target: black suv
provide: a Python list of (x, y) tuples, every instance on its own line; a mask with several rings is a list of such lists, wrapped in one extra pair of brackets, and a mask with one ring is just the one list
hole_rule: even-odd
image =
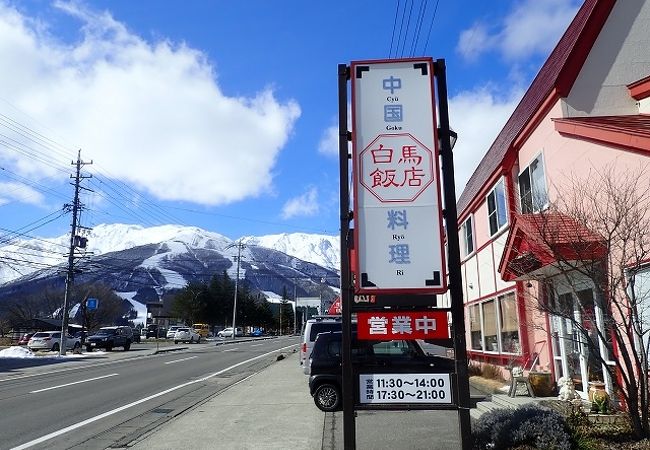
[[(364, 371), (375, 373), (391, 373), (396, 371), (401, 373), (436, 372), (443, 372), (450, 373), (454, 371), (454, 360), (430, 355), (424, 352), (420, 345), (414, 340), (367, 341), (356, 339), (356, 333), (353, 333), (352, 344), (352, 358), (353, 364), (363, 367)], [(317, 407), (323, 411), (329, 412), (338, 410), (342, 405), (341, 395), (342, 377), (341, 351), (342, 339), (342, 332), (326, 332), (317, 336), (311, 356), (309, 386), (311, 394)]]
[(128, 351), (133, 341), (133, 332), (131, 328), (127, 326), (115, 326), (111, 327), (102, 327), (97, 332), (86, 339), (86, 350), (89, 352), (96, 348), (102, 348), (110, 352), (115, 347), (123, 347), (124, 351)]

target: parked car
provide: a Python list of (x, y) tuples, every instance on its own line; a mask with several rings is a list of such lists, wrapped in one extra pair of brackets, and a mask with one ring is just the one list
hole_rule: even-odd
[(177, 344), (180, 342), (196, 343), (200, 343), (201, 337), (193, 328), (187, 327), (181, 327), (176, 330), (174, 337), (174, 343)]
[(174, 339), (174, 336), (177, 330), (183, 326), (181, 325), (174, 325), (170, 326), (166, 334), (166, 338), (169, 339)]
[(20, 338), (17, 343), (19, 346), (23, 345), (27, 345), (29, 341), (31, 338), (35, 333), (24, 333)]
[(157, 324), (149, 324), (146, 328), (146, 338), (166, 338), (167, 334), (167, 329), (164, 327), (162, 327)]
[[(227, 327), (217, 333), (218, 337), (225, 338), (229, 337), (233, 338), (233, 328), (231, 327)], [(237, 336), (243, 336), (243, 332), (242, 328), (238, 327), (237, 326), (236, 335)]]
[[(57, 352), (60, 350), (61, 340), (61, 331), (46, 331), (44, 332), (38, 332), (33, 335), (28, 342), (27, 346), (31, 351), (45, 350)], [(66, 335), (66, 350), (73, 350), (81, 347), (80, 340), (70, 335)]]
[(312, 351), (316, 338), (319, 333), (331, 331), (341, 331), (342, 327), (341, 316), (314, 316), (306, 321), (303, 327), (300, 350), (300, 363), (303, 367), (304, 374), (309, 374), (309, 370), (308, 366), (309, 362), (308, 358)]
[(140, 343), (141, 341), (141, 335), (137, 329), (133, 328), (132, 329), (133, 342), (136, 343)]
[(264, 335), (263, 331), (259, 329), (254, 329), (250, 334), (251, 337), (259, 337)]
[(110, 327), (102, 327), (94, 334), (88, 337), (86, 341), (86, 351), (91, 352), (96, 348), (102, 348), (109, 352), (115, 347), (123, 347), (124, 351), (128, 351), (133, 341), (133, 333), (131, 328), (127, 326), (114, 326)]
[[(426, 354), (416, 340), (400, 340), (378, 341), (356, 340), (356, 333), (353, 333), (352, 344), (352, 351), (353, 363), (361, 364), (367, 373), (452, 373), (454, 369), (454, 360)], [(341, 397), (342, 375), (341, 364), (342, 332), (326, 332), (318, 335), (310, 357), (310, 368), (309, 389), (317, 407), (323, 411), (330, 412), (340, 409), (342, 402)]]

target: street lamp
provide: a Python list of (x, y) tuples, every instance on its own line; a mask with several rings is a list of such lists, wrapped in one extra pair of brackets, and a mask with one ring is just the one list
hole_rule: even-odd
[[(449, 131), (449, 140), (450, 148), (453, 149), (457, 141), (458, 135), (450, 126)], [(442, 147), (442, 143), (443, 133), (441, 128), (438, 128), (439, 144), (440, 149)]]
[(244, 244), (240, 241), (235, 244), (231, 244), (224, 249), (232, 248), (236, 245), (238, 249), (238, 253), (236, 258), (237, 262), (236, 271), (235, 284), (233, 305), (232, 328), (232, 339), (235, 340), (236, 338), (236, 313), (238, 290), (238, 283), (240, 267), (241, 251)]

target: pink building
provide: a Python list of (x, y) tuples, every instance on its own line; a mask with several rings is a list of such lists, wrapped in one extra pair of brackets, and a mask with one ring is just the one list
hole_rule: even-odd
[[(550, 372), (555, 380), (571, 375), (579, 393), (586, 399), (589, 381), (598, 378), (612, 391), (612, 380), (592, 353), (597, 350), (609, 366), (619, 366), (620, 349), (610, 341), (603, 340), (595, 350), (585, 345), (585, 336), (592, 331), (607, 337), (606, 318), (618, 313), (600, 309), (593, 280), (560, 264), (562, 259), (591, 261), (602, 259), (608, 251), (600, 233), (586, 228), (566, 215), (554, 212), (551, 205), (576, 195), (567, 186), (582, 178), (587, 185), (595, 173), (609, 172), (622, 176), (650, 165), (650, 0), (586, 0), (473, 174), (458, 200), (459, 225), (468, 350), (469, 360), (506, 367), (516, 365)], [(536, 306), (541, 299), (548, 304), (561, 304), (574, 309), (572, 313), (585, 328), (579, 330), (568, 321)], [(637, 294), (642, 297), (650, 290), (650, 259), (647, 267), (637, 262), (635, 268)], [(647, 175), (635, 181), (640, 189), (649, 187), (650, 179)], [(546, 239), (539, 238), (542, 217), (547, 235)], [(576, 239), (580, 241), (586, 253), (576, 252)], [(612, 290), (630, 288), (610, 286)], [(649, 294), (646, 304), (650, 312)]]

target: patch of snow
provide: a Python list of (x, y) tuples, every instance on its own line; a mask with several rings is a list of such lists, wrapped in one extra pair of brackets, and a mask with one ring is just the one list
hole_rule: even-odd
[(12, 346), (2, 350), (0, 350), (0, 358), (23, 358), (21, 359), (29, 358), (33, 358), (37, 356), (29, 349), (25, 347), (16, 346)]
[(147, 309), (145, 305), (133, 299), (137, 292), (115, 292), (115, 294), (128, 301), (132, 304), (133, 308), (137, 313), (137, 317), (132, 321), (136, 324), (139, 323), (146, 324), (146, 319)]

